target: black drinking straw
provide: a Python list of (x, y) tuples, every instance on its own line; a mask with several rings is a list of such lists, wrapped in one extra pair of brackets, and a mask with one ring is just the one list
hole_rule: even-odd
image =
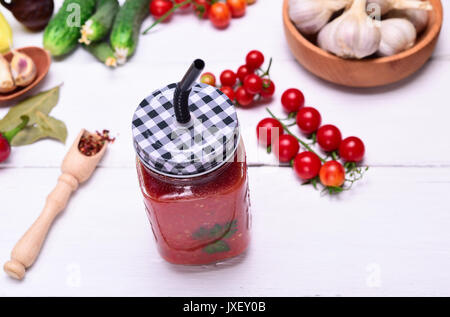
[(189, 106), (188, 101), (190, 92), (193, 85), (205, 66), (205, 62), (200, 59), (196, 59), (192, 64), (181, 81), (177, 85), (174, 95), (174, 102), (173, 102), (175, 114), (177, 121), (182, 124), (185, 124), (189, 122), (191, 118), (189, 110)]

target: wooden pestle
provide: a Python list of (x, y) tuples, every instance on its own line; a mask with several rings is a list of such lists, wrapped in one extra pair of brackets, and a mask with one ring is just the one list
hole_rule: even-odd
[(81, 153), (78, 148), (79, 142), (83, 135), (91, 134), (83, 128), (80, 132), (65, 157), (61, 166), (62, 173), (55, 188), (48, 196), (43, 210), (40, 215), (28, 230), (17, 243), (11, 253), (11, 260), (5, 263), (4, 268), (5, 272), (12, 277), (20, 280), (24, 277), (26, 268), (30, 267), (35, 261), (41, 249), (51, 225), (56, 217), (66, 206), (72, 193), (78, 188), (78, 185), (89, 179), (106, 150), (108, 143), (106, 140), (101, 150), (93, 156), (87, 156)]

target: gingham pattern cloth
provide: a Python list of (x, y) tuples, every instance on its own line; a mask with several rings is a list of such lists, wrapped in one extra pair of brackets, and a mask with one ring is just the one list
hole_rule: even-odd
[(211, 171), (226, 162), (234, 153), (237, 147), (239, 139), (239, 124), (234, 106), (228, 97), (219, 90), (209, 85), (198, 83), (193, 87), (189, 97), (189, 107), (191, 115), (191, 124), (183, 126), (176, 121), (173, 105), (173, 100), (176, 84), (172, 84), (154, 92), (140, 103), (134, 114), (132, 122), (132, 131), (135, 150), (142, 163), (155, 172), (174, 177), (190, 177)]

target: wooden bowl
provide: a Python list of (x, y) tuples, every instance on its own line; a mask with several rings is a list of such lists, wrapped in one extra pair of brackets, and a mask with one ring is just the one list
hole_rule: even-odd
[[(49, 53), (45, 50), (38, 47), (33, 47), (31, 46), (18, 49), (16, 50), (27, 55), (33, 60), (36, 66), (37, 73), (36, 77), (32, 83), (25, 87), (17, 87), (14, 91), (4, 94), (0, 93), (0, 102), (10, 101), (22, 95), (36, 86), (42, 81), (47, 74), (49, 70), (51, 63), (51, 57)], [(12, 52), (7, 52), (4, 56), (7, 61), (10, 63), (13, 55)]]
[(360, 60), (354, 60), (342, 59), (323, 50), (304, 37), (296, 28), (289, 17), (288, 10), (288, 6), (289, 0), (284, 0), (283, 9), (283, 20), (286, 37), (291, 50), (298, 62), (315, 75), (323, 79), (336, 84), (352, 87), (373, 87), (387, 85), (401, 80), (411, 75), (421, 68), (431, 56), (437, 42), (442, 25), (443, 19), (443, 8), (440, 0), (428, 0), (433, 4), (433, 9), (430, 13), (430, 17), (428, 26), (417, 39), (417, 43), (411, 48), (398, 54), (388, 57), (372, 58)]

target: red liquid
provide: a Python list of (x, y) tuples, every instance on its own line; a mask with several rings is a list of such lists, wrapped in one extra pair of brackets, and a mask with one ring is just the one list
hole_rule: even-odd
[(137, 159), (137, 168), (142, 192), (144, 196), (144, 201), (160, 254), (169, 262), (177, 264), (188, 264), (195, 265), (212, 263), (239, 255), (248, 247), (250, 237), (249, 233), (250, 223), (249, 200), (246, 162), (237, 162), (237, 153), (234, 161), (227, 163), (217, 170), (205, 175), (187, 179), (179, 179), (163, 176), (150, 171)]

